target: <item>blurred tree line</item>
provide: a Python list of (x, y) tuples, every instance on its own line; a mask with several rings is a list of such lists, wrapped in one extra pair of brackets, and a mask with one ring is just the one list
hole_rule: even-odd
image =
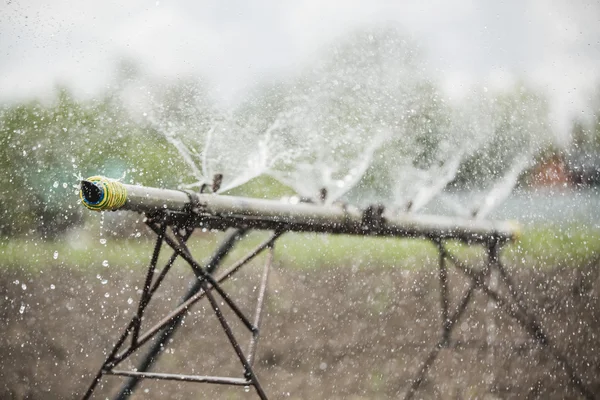
[(78, 178), (101, 174), (116, 178), (124, 176), (127, 182), (143, 182), (149, 185), (174, 186), (180, 183), (183, 167), (176, 151), (167, 143), (162, 135), (135, 122), (124, 109), (120, 100), (113, 94), (109, 93), (95, 100), (85, 101), (75, 100), (67, 89), (58, 89), (54, 101), (48, 104), (37, 101), (11, 106), (4, 106), (0, 111), (0, 160), (2, 173), (0, 177), (0, 232), (1, 236), (22, 235), (39, 235), (52, 238), (68, 228), (83, 223), (83, 211), (78, 204)]
[[(78, 204), (78, 179), (92, 175), (101, 174), (127, 182), (162, 187), (177, 187), (193, 178), (194, 174), (160, 126), (169, 126), (171, 131), (194, 135), (199, 125), (205, 126), (216, 108), (203, 86), (193, 79), (168, 83), (152, 82), (153, 93), (126, 93), (140, 73), (133, 63), (123, 63), (113, 89), (91, 100), (75, 99), (66, 88), (57, 89), (54, 100), (48, 103), (37, 101), (0, 107), (0, 236), (35, 235), (51, 238), (84, 222), (85, 211)], [(519, 85), (512, 91), (491, 95), (474, 93), (466, 107), (459, 109), (441, 99), (435, 82), (422, 75), (423, 60), (398, 31), (385, 30), (360, 32), (336, 46), (329, 59), (322, 61), (321, 69), (343, 67), (343, 74), (332, 74), (330, 79), (315, 78), (309, 73), (289, 82), (268, 82), (255, 88), (232, 113), (238, 123), (268, 127), (293, 96), (310, 94), (314, 87), (327, 87), (334, 95), (328, 97), (328, 108), (339, 110), (335, 124), (345, 121), (350, 125), (359, 120), (383, 123), (395, 135), (384, 150), (389, 154), (405, 154), (408, 132), (414, 145), (410, 161), (416, 169), (426, 169), (448, 161), (438, 156), (461, 148), (460, 143), (475, 142), (480, 131), (485, 131), (483, 142), (460, 154), (462, 159), (451, 186), (466, 187), (479, 180), (500, 177), (520, 153), (541, 159), (561, 151), (545, 138), (551, 137), (545, 100), (541, 94)], [(568, 153), (572, 160), (597, 158), (600, 153), (600, 113), (596, 113), (592, 122), (577, 121), (573, 127), (573, 141)], [(406, 78), (395, 83), (394, 90), (409, 90), (416, 95), (371, 90), (370, 85), (385, 74), (394, 77), (399, 68), (404, 70), (396, 75)], [(387, 71), (376, 61), (392, 52), (390, 44), (401, 43), (404, 56), (394, 60), (396, 70)], [(274, 180), (263, 176), (236, 193), (251, 195), (267, 191)], [(375, 160), (363, 179), (376, 181), (381, 168), (387, 168)], [(159, 121), (149, 121), (144, 110), (149, 107), (161, 108)], [(354, 95), (357, 78), (362, 79), (361, 98)], [(357, 67), (374, 72), (370, 74), (357, 74)], [(395, 131), (400, 120), (404, 121), (401, 134)], [(130, 105), (132, 96), (138, 102), (137, 108)], [(276, 195), (286, 189), (276, 189), (268, 195)], [(472, 109), (486, 107), (469, 117)], [(393, 40), (379, 40), (392, 34)], [(419, 80), (406, 82), (416, 75)]]
[(572, 180), (577, 184), (592, 184), (596, 185), (600, 184), (600, 86), (591, 99), (591, 106), (592, 112), (590, 118), (586, 119), (579, 118), (574, 120), (571, 130), (571, 136), (572, 140), (569, 147), (565, 153), (564, 158), (572, 176)]

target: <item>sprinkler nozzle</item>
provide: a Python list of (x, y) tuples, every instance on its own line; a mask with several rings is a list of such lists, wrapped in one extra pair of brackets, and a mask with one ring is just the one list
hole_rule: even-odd
[(97, 204), (103, 199), (104, 195), (104, 190), (93, 182), (86, 180), (81, 180), (81, 188), (82, 196), (86, 203), (91, 204)]

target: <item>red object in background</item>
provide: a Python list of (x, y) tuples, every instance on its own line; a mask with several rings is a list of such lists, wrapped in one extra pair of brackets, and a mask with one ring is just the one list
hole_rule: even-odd
[(561, 155), (553, 155), (535, 166), (530, 177), (530, 184), (534, 187), (550, 187), (554, 188), (563, 187), (572, 187), (573, 183), (566, 163)]

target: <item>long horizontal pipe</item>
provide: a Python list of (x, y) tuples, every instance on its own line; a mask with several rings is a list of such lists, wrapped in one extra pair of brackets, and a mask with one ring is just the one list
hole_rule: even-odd
[[(198, 193), (123, 184), (115, 181), (107, 180), (109, 186), (100, 181), (84, 180), (82, 184), (81, 197), (85, 206), (97, 210), (129, 210), (144, 213), (154, 213), (161, 210), (168, 210), (176, 214), (175, 218), (183, 218), (187, 222), (199, 227), (215, 229), (225, 229), (231, 227), (243, 227), (255, 229), (359, 235), (406, 237), (426, 237), (434, 239), (447, 239), (452, 238), (470, 242), (489, 243), (497, 240), (502, 241), (514, 240), (520, 231), (517, 223), (509, 221), (486, 221), (440, 216), (404, 214), (393, 214), (377, 206), (362, 210), (349, 206), (302, 203), (293, 204), (289, 202), (281, 201)], [(108, 207), (98, 207), (98, 204), (108, 204), (104, 200), (111, 195), (112, 191), (121, 191), (114, 197), (122, 200), (109, 202)]]

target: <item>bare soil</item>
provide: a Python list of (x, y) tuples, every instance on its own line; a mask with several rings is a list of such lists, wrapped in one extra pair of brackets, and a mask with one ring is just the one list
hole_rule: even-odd
[[(431, 348), (439, 340), (441, 324), (439, 286), (435, 259), (428, 265), (415, 269), (363, 266), (318, 267), (303, 271), (277, 262), (271, 275), (255, 370), (271, 399), (382, 399), (403, 397)], [(18, 266), (3, 267), (0, 279), (0, 399), (72, 399), (81, 397), (137, 306), (136, 286), (143, 284), (144, 272), (110, 267), (110, 279), (105, 283), (96, 276), (107, 271), (54, 266), (41, 273), (25, 272)], [(547, 350), (535, 342), (513, 319), (491, 305), (485, 295), (479, 291), (452, 333), (450, 345), (441, 351), (415, 398), (434, 399), (506, 399), (527, 398), (558, 399), (580, 397), (561, 366)], [(597, 264), (588, 264), (539, 269), (517, 265), (508, 266), (526, 302), (549, 335), (550, 341), (563, 353), (592, 392), (600, 394), (600, 283)], [(196, 306), (156, 364), (154, 371), (206, 375), (242, 376), (241, 368), (206, 300)], [(132, 397), (139, 399), (256, 398), (255, 391), (203, 384), (145, 380)], [(190, 276), (182, 264), (169, 277), (148, 312), (146, 327), (175, 306), (187, 288)], [(261, 267), (254, 264), (225, 286), (248, 313), (254, 305)], [(109, 398), (124, 380), (119, 377), (104, 377), (94, 398)], [(468, 281), (451, 271), (452, 306), (453, 310)], [(250, 335), (237, 322), (232, 324), (245, 349)], [(119, 368), (133, 367), (133, 362)]]

